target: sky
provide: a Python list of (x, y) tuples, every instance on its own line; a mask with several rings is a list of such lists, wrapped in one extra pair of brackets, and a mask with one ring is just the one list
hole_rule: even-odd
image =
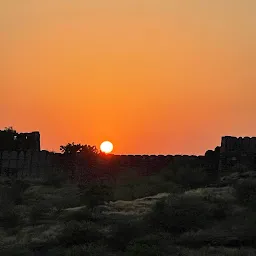
[(128, 0), (53, 0), (36, 1), (28, 0), (1, 0), (0, 5), (0, 109), (0, 129), (11, 125), (19, 132), (41, 131), (41, 149), (58, 151), (60, 145), (72, 142), (99, 146), (102, 141), (109, 140), (114, 144), (114, 154), (204, 154), (206, 150), (213, 149), (220, 144), (221, 136), (256, 136), (256, 130), (256, 30), (256, 0)]

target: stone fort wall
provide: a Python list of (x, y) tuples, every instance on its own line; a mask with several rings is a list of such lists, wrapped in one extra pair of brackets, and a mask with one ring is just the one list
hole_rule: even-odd
[(132, 168), (137, 168), (141, 175), (148, 175), (152, 173), (157, 172), (165, 168), (175, 164), (179, 166), (183, 165), (187, 165), (196, 167), (201, 166), (205, 166), (207, 163), (204, 156), (164, 155), (115, 155), (99, 156), (95, 163), (96, 168), (92, 171), (88, 169), (88, 165), (85, 159), (79, 154), (76, 159), (71, 159), (64, 155), (59, 153), (53, 153), (46, 151), (35, 151), (30, 150), (26, 151), (0, 151), (0, 176), (14, 176), (18, 178), (24, 178), (28, 177), (33, 178), (40, 178), (47, 174), (57, 172), (68, 171), (71, 179), (79, 179), (83, 176), (93, 177), (93, 175), (113, 174), (113, 175), (119, 172), (123, 169)]
[(221, 141), (221, 153), (226, 153), (238, 151), (242, 152), (251, 153), (256, 153), (256, 137), (240, 137), (224, 136)]
[(29, 133), (18, 133), (15, 131), (9, 131), (3, 130), (5, 131), (0, 130), (0, 151), (6, 151), (4, 150), (13, 151), (26, 151), (30, 150), (38, 152), (40, 151), (40, 133), (37, 131)]
[(48, 171), (52, 172), (57, 168), (56, 161), (53, 160), (56, 159), (55, 154), (44, 151), (35, 151), (30, 150), (26, 151), (0, 151), (0, 176), (6, 176), (27, 177), (31, 177), (38, 178)]
[(137, 168), (142, 175), (147, 175), (175, 165), (177, 166), (206, 167), (221, 169), (226, 168), (228, 162), (233, 156), (241, 162), (241, 156), (238, 156), (238, 152), (246, 152), (247, 155), (256, 151), (256, 138), (237, 138), (229, 136), (222, 137), (220, 150), (220, 154), (213, 151), (214, 156), (206, 156), (172, 155), (110, 155), (103, 157), (98, 157), (93, 171), (88, 169), (88, 165), (81, 155), (71, 161), (68, 157), (62, 154), (45, 151), (40, 150), (40, 132), (24, 133), (9, 133), (5, 131), (0, 131), (0, 176), (14, 176), (22, 178), (28, 177), (37, 178), (43, 177), (47, 173), (59, 172), (68, 170), (69, 174), (72, 179), (79, 179), (83, 176), (103, 175), (101, 173), (113, 173), (120, 172), (121, 169), (133, 168)]
[(252, 170), (256, 170), (256, 137), (242, 137), (224, 136), (221, 141), (219, 170), (226, 170), (232, 167), (237, 166), (243, 166), (248, 168)]

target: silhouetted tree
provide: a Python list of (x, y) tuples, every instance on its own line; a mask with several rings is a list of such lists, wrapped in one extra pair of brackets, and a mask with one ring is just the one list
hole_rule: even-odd
[(65, 145), (61, 145), (60, 148), (61, 152), (66, 155), (72, 155), (77, 153), (81, 151), (81, 146), (80, 144), (76, 144), (73, 142), (71, 143), (69, 143)]
[(92, 169), (94, 166), (99, 153), (99, 152), (95, 146), (86, 145), (76, 144), (73, 142), (65, 145), (61, 145), (60, 148), (61, 152), (65, 155), (71, 169), (72, 177), (74, 177), (74, 172), (77, 161), (81, 161), (85, 163), (88, 169)]
[(70, 143), (66, 144), (68, 145), (62, 145), (61, 144), (60, 149), (63, 154), (74, 155), (78, 154), (76, 153), (81, 153), (85, 155), (86, 156), (93, 155), (97, 155), (99, 153), (96, 147), (97, 146), (83, 145), (79, 144), (75, 144), (74, 142)]

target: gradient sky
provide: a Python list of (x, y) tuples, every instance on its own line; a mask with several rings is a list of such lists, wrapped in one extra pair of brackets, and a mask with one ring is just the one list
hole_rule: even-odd
[(42, 149), (58, 150), (60, 145), (73, 141), (98, 146), (104, 140), (111, 140), (115, 147), (114, 154), (202, 154), (220, 144), (220, 137), (224, 135), (245, 136), (256, 135), (256, 4), (255, 0), (117, 0), (45, 0), (41, 1), (23, 0), (1, 0), (0, 5), (0, 109), (0, 130), (6, 126), (12, 126), (18, 131), (40, 130)]

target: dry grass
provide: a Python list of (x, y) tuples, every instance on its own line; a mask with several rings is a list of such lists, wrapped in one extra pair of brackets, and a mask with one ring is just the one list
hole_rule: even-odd
[(116, 214), (133, 215), (142, 215), (147, 213), (151, 210), (153, 205), (158, 201), (164, 198), (166, 198), (171, 194), (167, 193), (161, 193), (154, 196), (146, 197), (133, 200), (129, 201), (120, 200), (113, 202), (109, 202), (106, 206), (105, 211), (102, 212), (106, 214), (110, 214), (114, 213)]
[[(44, 185), (39, 181), (22, 190), (21, 199), (17, 196), (17, 191), (13, 194), (14, 198), (8, 206), (11, 211), (17, 213), (17, 224), (14, 219), (13, 227), (0, 228), (0, 255), (33, 255), (32, 250), (41, 251), (41, 255), (121, 255), (150, 255), (154, 256), (181, 255), (187, 256), (204, 255), (237, 256), (256, 255), (255, 249), (246, 247), (236, 248), (235, 242), (247, 241), (247, 247), (254, 246), (248, 242), (248, 237), (256, 237), (255, 217), (250, 205), (244, 205), (239, 201), (237, 188), (230, 186), (192, 189), (187, 191), (174, 193), (175, 189), (165, 187), (172, 183), (158, 184), (164, 182), (162, 177), (155, 178), (151, 177), (128, 186), (126, 180), (123, 188), (114, 188), (117, 192), (127, 188), (128, 194), (123, 197), (119, 195), (120, 200), (109, 201), (95, 207), (91, 208), (80, 200), (81, 189), (73, 185), (64, 184), (60, 187)], [(246, 190), (251, 189), (252, 181), (240, 187), (240, 197), (247, 196)], [(2, 203), (11, 199), (3, 193)], [(232, 246), (235, 248), (229, 248), (225, 246)], [(17, 198), (19, 203), (15, 204)], [(9, 182), (5, 181), (4, 186)], [(120, 254), (120, 248), (123, 250)], [(158, 191), (153, 195), (154, 191)]]

